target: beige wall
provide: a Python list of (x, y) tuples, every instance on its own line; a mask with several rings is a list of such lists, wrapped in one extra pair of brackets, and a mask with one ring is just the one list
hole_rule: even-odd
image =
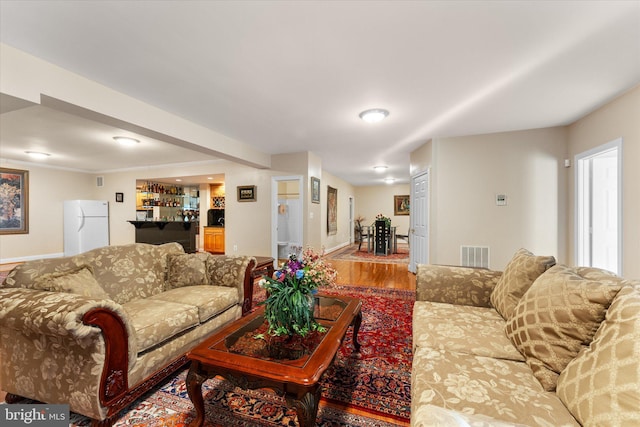
[(410, 184), (396, 184), (395, 185), (361, 186), (355, 188), (355, 217), (364, 217), (363, 225), (371, 225), (375, 219), (376, 215), (381, 214), (392, 219), (392, 226), (396, 226), (398, 234), (406, 234), (409, 228), (410, 222), (410, 217), (405, 215), (399, 216), (394, 215), (394, 195), (410, 195)]
[[(272, 252), (271, 239), (272, 191), (272, 177), (303, 175), (303, 183), (310, 181), (296, 165), (301, 165), (298, 161), (291, 162), (283, 161), (278, 166), (297, 170), (256, 169), (226, 161), (216, 161), (202, 164), (128, 170), (102, 174), (104, 187), (96, 187), (96, 174), (65, 171), (43, 167), (33, 164), (18, 164), (2, 161), (2, 167), (30, 170), (30, 234), (0, 236), (0, 263), (61, 256), (63, 251), (62, 206), (64, 200), (77, 199), (93, 199), (108, 200), (110, 207), (110, 241), (112, 245), (133, 243), (135, 239), (135, 227), (126, 221), (135, 219), (136, 179), (149, 180), (191, 175), (224, 174), (226, 187), (225, 236), (226, 253), (270, 256)], [(308, 187), (304, 186), (306, 228), (304, 245), (313, 247), (317, 250), (344, 246), (349, 240), (348, 196), (354, 194), (352, 186), (328, 174), (322, 179), (321, 204), (311, 204)], [(338, 212), (339, 216), (338, 235), (326, 236), (326, 185), (337, 188), (339, 197)], [(241, 185), (257, 185), (257, 202), (237, 202), (236, 187)], [(315, 175), (323, 176), (319, 169), (317, 155), (302, 153), (293, 157), (297, 160), (309, 158)], [(123, 192), (124, 203), (115, 203), (115, 192)], [(206, 185), (201, 193), (201, 200), (206, 197)], [(206, 212), (206, 203), (202, 203), (202, 212)], [(199, 244), (202, 248), (202, 232)]]
[[(350, 217), (350, 199), (355, 197), (354, 187), (343, 180), (326, 172), (323, 172), (320, 189), (320, 211), (321, 215), (320, 220), (321, 242), (321, 246), (326, 252), (334, 250), (349, 244), (351, 236), (350, 230), (351, 226)], [(327, 199), (328, 185), (337, 189), (337, 231), (335, 235), (328, 235), (327, 214)]]
[(29, 234), (0, 235), (0, 263), (61, 256), (63, 252), (63, 201), (73, 199), (97, 199), (95, 181), (92, 175), (58, 169), (44, 168), (25, 163), (17, 163), (1, 160), (0, 165), (4, 167), (29, 171)]
[[(523, 247), (536, 253), (553, 255), (562, 261), (566, 258), (564, 217), (566, 198), (566, 181), (567, 173), (562, 164), (566, 154), (564, 128), (542, 129), (463, 137), (434, 139), (431, 143), (433, 149), (412, 157), (412, 163), (419, 164), (418, 171), (431, 163), (430, 206), (430, 263), (460, 264), (460, 245), (485, 246), (490, 247), (490, 268), (503, 269), (517, 249)], [(496, 194), (506, 194), (507, 206), (496, 206)]]
[[(629, 278), (640, 279), (640, 213), (640, 85), (568, 127), (568, 154), (573, 161), (576, 155), (619, 138), (623, 139), (622, 148), (623, 157), (622, 172), (622, 210), (623, 226), (622, 275)], [(575, 262), (575, 228), (574, 219), (575, 213), (574, 166), (567, 181), (568, 204), (567, 227), (568, 231), (569, 259), (571, 263)]]

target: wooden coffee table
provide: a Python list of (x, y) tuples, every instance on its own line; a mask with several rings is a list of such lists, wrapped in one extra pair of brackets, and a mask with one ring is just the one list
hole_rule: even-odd
[(362, 318), (360, 300), (355, 298), (340, 296), (315, 295), (315, 303), (322, 307), (335, 309), (335, 314), (326, 316), (316, 315), (316, 320), (327, 328), (327, 332), (313, 351), (294, 360), (281, 360), (251, 356), (231, 352), (227, 350), (244, 334), (256, 330), (264, 321), (264, 306), (246, 316), (235, 321), (214, 334), (187, 354), (191, 363), (186, 382), (189, 396), (196, 409), (196, 418), (191, 422), (190, 427), (203, 426), (205, 415), (202, 385), (205, 380), (220, 375), (234, 385), (246, 389), (269, 388), (286, 398), (288, 404), (295, 407), (300, 427), (314, 426), (321, 393), (320, 379), (332, 363), (349, 327), (353, 324), (353, 341), (355, 350), (359, 352), (360, 344), (356, 341)]

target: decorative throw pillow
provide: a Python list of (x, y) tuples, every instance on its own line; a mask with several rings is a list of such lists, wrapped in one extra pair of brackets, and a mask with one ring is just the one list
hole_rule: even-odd
[(637, 290), (630, 286), (625, 286), (614, 299), (606, 314), (606, 318), (597, 331), (590, 346), (582, 350), (578, 356), (568, 364), (564, 371), (560, 374), (557, 385), (557, 394), (575, 418), (585, 427), (607, 425), (640, 425), (640, 286)]
[(209, 284), (206, 266), (206, 260), (210, 254), (207, 253), (198, 253), (194, 254), (169, 254), (168, 260), (167, 290), (187, 286), (192, 286), (205, 285)]
[(555, 391), (558, 375), (585, 345), (589, 345), (611, 302), (622, 286), (620, 282), (610, 280), (600, 281), (588, 280), (579, 275), (576, 270), (563, 265), (556, 265), (539, 277), (521, 299), (516, 307), (512, 318), (506, 325), (507, 336), (525, 358), (527, 363), (546, 391)]
[(519, 249), (508, 264), (490, 296), (490, 301), (493, 306), (502, 316), (506, 321), (512, 317), (513, 311), (518, 302), (536, 279), (549, 268), (556, 264), (556, 259), (552, 256), (537, 256), (525, 249)]
[(61, 292), (72, 293), (88, 297), (99, 299), (111, 299), (95, 279), (91, 267), (87, 265), (83, 265), (75, 269), (66, 271), (47, 274), (37, 278), (34, 282), (33, 289), (57, 292)]

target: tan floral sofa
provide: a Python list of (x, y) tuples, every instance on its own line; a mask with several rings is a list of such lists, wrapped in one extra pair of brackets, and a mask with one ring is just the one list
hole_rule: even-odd
[(437, 426), (640, 426), (640, 282), (625, 280), (601, 269), (555, 265), (553, 257), (539, 257), (521, 248), (502, 272), (480, 269), (420, 264), (417, 268), (417, 295), (413, 315), (412, 409), (411, 425), (416, 427)]
[(186, 362), (185, 353), (222, 325), (238, 318), (251, 306), (251, 273), (256, 264), (253, 257), (215, 256), (207, 253), (185, 254), (180, 244), (172, 243), (157, 246), (139, 243), (100, 248), (76, 256), (25, 262), (11, 271), (0, 288), (0, 382), (10, 404), (24, 397), (42, 402), (69, 404), (72, 411), (94, 419), (93, 425), (110, 425), (119, 411)]

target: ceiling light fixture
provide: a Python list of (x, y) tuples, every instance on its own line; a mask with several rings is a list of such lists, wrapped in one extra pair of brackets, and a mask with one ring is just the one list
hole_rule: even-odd
[(389, 111), (382, 109), (370, 109), (360, 113), (359, 116), (361, 119), (368, 123), (376, 123), (381, 121), (389, 115)]
[(44, 159), (50, 156), (50, 154), (42, 152), (30, 151), (25, 151), (26, 154), (35, 159)]
[(133, 146), (139, 143), (140, 141), (136, 139), (128, 137), (117, 136), (112, 138), (117, 141), (120, 144), (124, 146)]
[(393, 178), (385, 178), (384, 182), (388, 184), (391, 184), (395, 182), (395, 179)]
[(374, 168), (373, 168), (375, 171), (380, 173), (385, 171), (388, 167), (383, 165), (378, 165), (380, 166), (374, 166)]

